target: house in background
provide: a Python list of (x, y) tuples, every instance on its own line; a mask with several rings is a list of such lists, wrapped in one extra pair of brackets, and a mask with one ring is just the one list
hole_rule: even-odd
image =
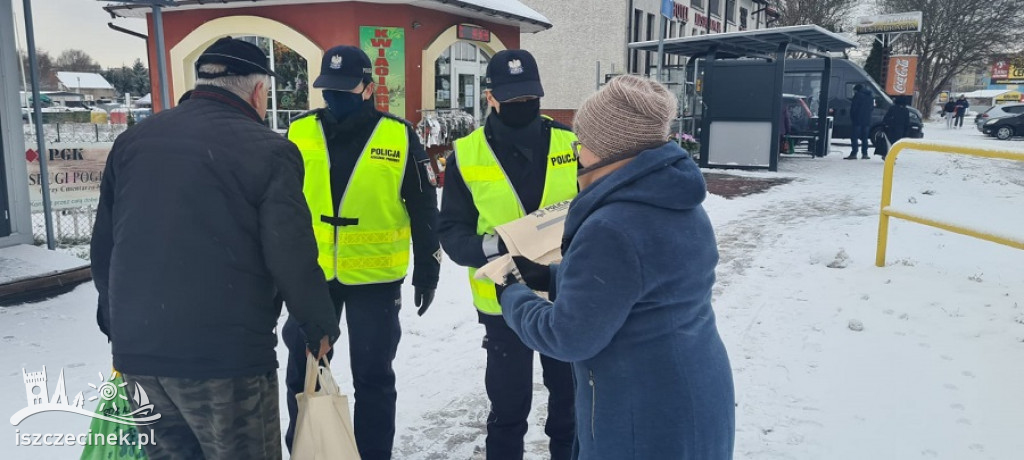
[(115, 89), (108, 81), (99, 74), (95, 73), (71, 72), (59, 71), (57, 75), (60, 90), (66, 92), (78, 93), (84, 95), (86, 101), (94, 101), (103, 99), (110, 100), (115, 98)]

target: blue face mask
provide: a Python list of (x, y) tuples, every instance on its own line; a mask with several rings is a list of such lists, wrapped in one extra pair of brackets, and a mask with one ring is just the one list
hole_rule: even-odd
[(358, 111), (363, 102), (362, 94), (353, 93), (345, 91), (323, 90), (323, 96), (330, 112), (338, 121), (342, 121)]

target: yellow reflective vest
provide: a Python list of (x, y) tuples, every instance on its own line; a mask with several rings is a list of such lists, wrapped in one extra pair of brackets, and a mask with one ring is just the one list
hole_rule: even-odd
[(318, 248), (318, 262), (328, 280), (337, 280), (346, 285), (376, 284), (396, 281), (405, 277), (408, 269), (411, 240), (410, 218), (401, 195), (401, 188), (409, 158), (409, 142), (406, 124), (386, 117), (380, 119), (356, 163), (336, 213), (333, 206), (330, 172), (330, 158), (322, 125), (315, 113), (293, 121), (287, 136), (301, 151), (305, 168), (303, 191), (312, 216), (312, 224)]
[[(456, 141), (454, 152), (458, 168), (471, 195), (479, 216), (477, 227), (477, 235), (493, 234), (495, 227), (522, 217), (526, 214), (517, 194), (486, 139), (483, 126), (467, 136)], [(578, 192), (576, 173), (577, 164), (570, 145), (577, 138), (572, 132), (552, 127), (544, 187), (540, 208), (574, 198)], [(490, 315), (501, 315), (501, 309), (496, 294), (494, 282), (475, 280), (476, 269), (469, 268), (469, 277), (475, 306), (480, 312)]]

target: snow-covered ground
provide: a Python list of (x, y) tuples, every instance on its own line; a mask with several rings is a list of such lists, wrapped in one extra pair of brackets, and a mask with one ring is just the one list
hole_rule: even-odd
[[(734, 370), (737, 400), (736, 459), (1024, 459), (1024, 297), (1024, 251), (893, 219), (886, 268), (874, 267), (883, 162), (878, 159), (842, 161), (849, 147), (835, 144), (833, 154), (821, 159), (784, 158), (779, 173), (734, 173), (746, 176), (794, 178), (793, 182), (757, 195), (729, 200), (712, 195), (705, 205), (716, 226), (721, 255), (714, 305)], [(482, 327), (476, 323), (464, 270), (446, 261), (436, 302), (422, 319), (408, 306), (402, 313), (404, 333), (397, 361), (399, 412), (395, 459), (482, 459), (487, 403), (483, 387)], [(95, 289), (89, 283), (57, 299), (0, 310), (0, 414), (12, 414), (24, 407), (22, 369), (32, 372), (47, 366), (51, 391), (62, 367), (69, 394), (85, 390), (110, 368), (109, 348), (94, 325)], [(956, 221), (1024, 239), (1024, 164), (910, 152), (899, 156), (892, 204), (923, 214)], [(71, 414), (40, 414), (0, 435), (0, 458), (76, 458), (79, 447), (15, 447), (15, 432), (86, 433), (89, 420)], [(937, 123), (926, 126), (927, 139), (1024, 151), (1024, 142), (988, 140), (971, 127), (950, 131)], [(528, 459), (547, 458), (543, 429), (546, 393), (538, 382), (528, 442)], [(335, 362), (335, 373), (346, 391), (352, 391), (344, 352)]]

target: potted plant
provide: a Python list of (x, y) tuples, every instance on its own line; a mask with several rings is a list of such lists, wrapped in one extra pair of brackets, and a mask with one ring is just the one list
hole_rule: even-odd
[(699, 141), (693, 136), (687, 133), (674, 133), (671, 138), (676, 142), (684, 149), (694, 156), (699, 155), (700, 149)]

